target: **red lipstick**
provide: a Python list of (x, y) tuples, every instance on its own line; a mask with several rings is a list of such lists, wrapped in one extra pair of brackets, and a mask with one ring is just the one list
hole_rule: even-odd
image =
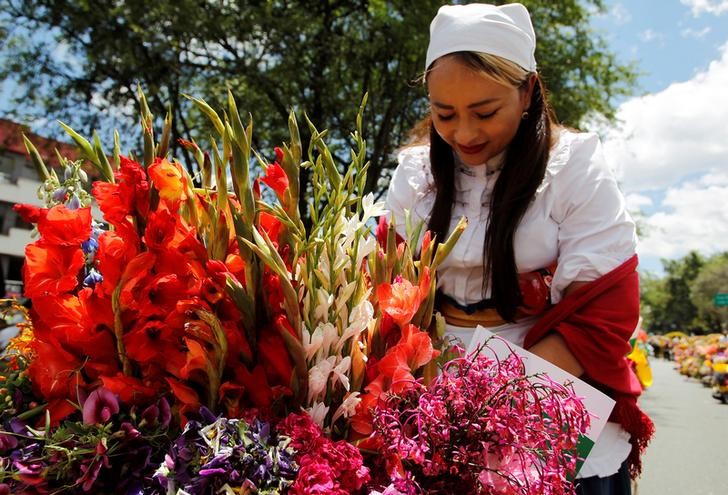
[(476, 154), (480, 152), (486, 147), (485, 143), (473, 146), (466, 146), (458, 144), (457, 147), (459, 150), (465, 154)]

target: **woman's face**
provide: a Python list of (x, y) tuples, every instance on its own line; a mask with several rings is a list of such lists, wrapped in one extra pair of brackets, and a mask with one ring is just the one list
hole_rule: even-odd
[(452, 56), (437, 60), (427, 78), (433, 124), (437, 132), (455, 151), (462, 162), (468, 165), (481, 165), (504, 150), (513, 139), (520, 124), (522, 113), (529, 107), (534, 78), (522, 89), (498, 83), (474, 71)]

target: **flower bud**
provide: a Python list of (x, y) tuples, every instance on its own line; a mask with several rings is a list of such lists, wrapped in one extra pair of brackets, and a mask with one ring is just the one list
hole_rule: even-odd
[(71, 197), (67, 204), (67, 208), (70, 210), (76, 210), (80, 208), (81, 204), (80, 200), (76, 194), (74, 193)]
[(52, 192), (52, 198), (54, 201), (61, 202), (65, 201), (66, 195), (66, 189), (64, 188), (59, 188)]

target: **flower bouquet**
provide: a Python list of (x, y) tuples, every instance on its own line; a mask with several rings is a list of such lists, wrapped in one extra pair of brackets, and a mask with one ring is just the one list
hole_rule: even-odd
[[(294, 114), (289, 117), (290, 140), (269, 160), (252, 148), (252, 123), (243, 124), (231, 94), (223, 117), (203, 101), (190, 98), (209, 118), (215, 131), (206, 150), (194, 141), (179, 141), (195, 157), (196, 183), (179, 161), (168, 156), (171, 122), (169, 115), (157, 143), (144, 95), (140, 93), (144, 156), (121, 156), (118, 135), (109, 156), (95, 134), (91, 142), (64, 125), (100, 178), (87, 192), (84, 163), (61, 159), (61, 173), (47, 168), (30, 141), (25, 145), (45, 180), (39, 192), (47, 206), (16, 205), (17, 212), (37, 226), (38, 238), (26, 248), (25, 295), (33, 302), (24, 330), (3, 352), (0, 369), (0, 493), (289, 493), (294, 494), (433, 493), (460, 477), (473, 492), (492, 493), (492, 475), (505, 475), (508, 487), (537, 486), (542, 473), (564, 476), (570, 469), (569, 441), (583, 425), (584, 410), (567, 389), (525, 382), (505, 373), (519, 366), (474, 358), (452, 362), (428, 385), (452, 353), (442, 348), (444, 325), (434, 311), (435, 272), (466, 226), (463, 220), (442, 243), (408, 221), (406, 241), (382, 218), (384, 207), (362, 192), (367, 169), (360, 111), (352, 141), (351, 161), (342, 174), (318, 129), (307, 121), (312, 138), (305, 155)], [(514, 414), (532, 414), (535, 406), (563, 427), (541, 427), (545, 435), (530, 443), (513, 434), (507, 448), (489, 449), (506, 434), (495, 427), (496, 412), (511, 408)], [(299, 209), (299, 169), (309, 169), (312, 179), (307, 226)], [(430, 435), (442, 427), (447, 431), (482, 431), (460, 446), (460, 437)], [(427, 426), (422, 419), (434, 405), (458, 410), (460, 415), (441, 414)], [(535, 473), (513, 459), (539, 461)], [(463, 397), (464, 387), (487, 394)], [(260, 165), (261, 177), (253, 177), (254, 162)], [(518, 445), (528, 450), (530, 458), (521, 456)], [(413, 423), (430, 430), (412, 430)]]

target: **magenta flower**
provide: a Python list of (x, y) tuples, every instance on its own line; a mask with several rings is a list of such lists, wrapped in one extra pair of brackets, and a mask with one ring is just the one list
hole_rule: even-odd
[[(380, 451), (393, 467), (402, 466), (425, 492), (476, 493), (526, 495), (561, 495), (574, 493), (574, 486), (567, 480), (574, 474), (578, 458), (576, 451), (579, 434), (585, 431), (589, 423), (588, 413), (572, 389), (552, 381), (545, 375), (525, 376), (523, 359), (514, 353), (501, 361), (486, 357), (482, 353), (449, 361), (438, 377), (427, 387), (419, 384), (396, 396), (391, 394), (385, 403), (374, 410), (375, 438), (379, 441)], [(401, 488), (389, 485), (389, 493), (404, 492)]]
[(16, 448), (18, 444), (17, 440), (14, 435), (9, 434), (5, 433), (0, 433), (0, 452), (3, 452), (7, 450), (12, 450)]
[(113, 415), (119, 413), (119, 403), (114, 393), (105, 388), (101, 387), (93, 391), (85, 401), (83, 407), (83, 423), (88, 424), (105, 423), (109, 421)]

